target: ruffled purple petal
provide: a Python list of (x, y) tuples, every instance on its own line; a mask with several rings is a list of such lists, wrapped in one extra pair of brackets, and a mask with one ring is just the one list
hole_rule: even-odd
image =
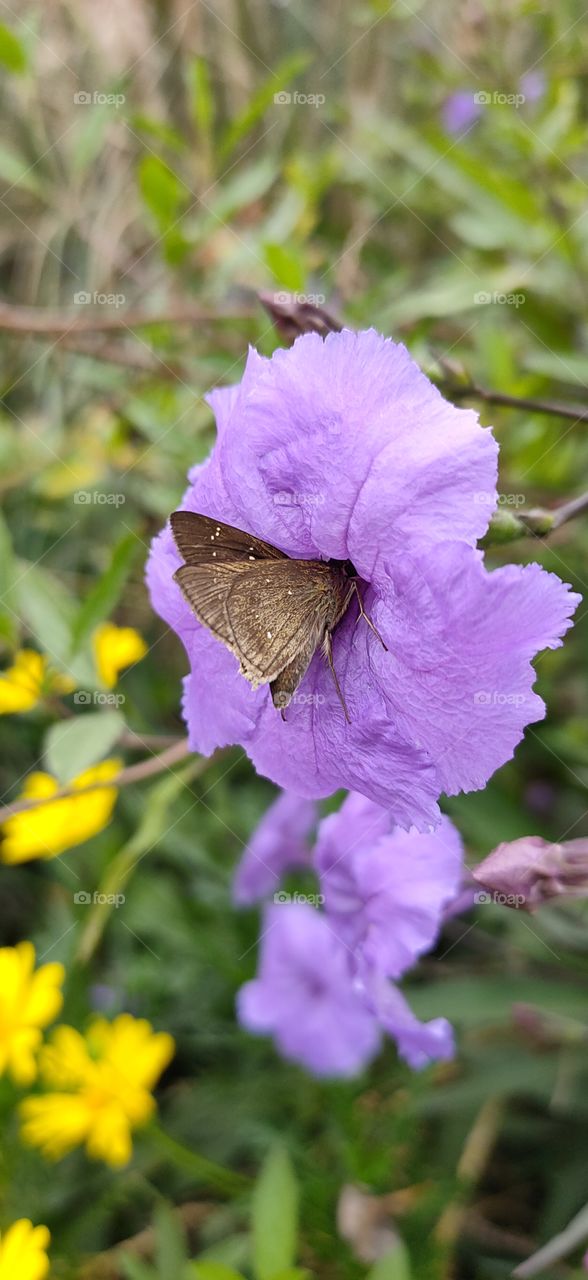
[(324, 917), (304, 903), (271, 907), (266, 914), (258, 978), (244, 985), (238, 996), (238, 1017), (244, 1027), (253, 1032), (271, 1034), (283, 1056), (302, 1065), (318, 1076), (355, 1076), (371, 1059), (379, 1047), (380, 1033), (376, 1019), (352, 981), (346, 949), (331, 931)]
[(282, 792), (267, 810), (248, 843), (235, 874), (233, 892), (234, 901), (240, 905), (249, 905), (275, 893), (285, 873), (296, 868), (309, 866), (311, 861), (309, 837), (317, 821), (318, 811), (317, 805), (290, 792)]
[(432, 948), (438, 937), (446, 905), (454, 899), (461, 883), (463, 864), (463, 848), (458, 832), (447, 817), (442, 817), (436, 830), (428, 835), (394, 829), (389, 815), (363, 797), (348, 797), (337, 815), (330, 816), (319, 827), (316, 852), (316, 863), (326, 907), (332, 926), (357, 959), (379, 973), (398, 979), (421, 955)]
[(380, 562), (392, 562), (396, 556), (456, 536), (473, 544), (487, 527), (495, 500), (497, 446), (489, 430), (481, 427), (474, 412), (447, 403), (403, 347), (371, 330), (359, 333), (346, 330), (322, 340), (318, 335), (302, 335), (289, 351), (276, 351), (272, 360), (245, 372), (250, 390), (237, 401), (228, 427), (223, 433), (220, 451), (222, 474), (233, 502), (241, 507), (249, 529), (295, 556), (351, 559), (364, 579), (372, 579)]
[(440, 789), (449, 794), (483, 787), (495, 770), (510, 759), (526, 725), (544, 717), (544, 702), (531, 690), (536, 677), (530, 661), (541, 649), (558, 647), (580, 599), (565, 583), (536, 564), (524, 566), (509, 565), (487, 573), (480, 553), (451, 542), (427, 557), (408, 558), (396, 567), (389, 601), (375, 605), (375, 619), (389, 646), (388, 655), (373, 648), (370, 657), (401, 735), (429, 750), (437, 769)]

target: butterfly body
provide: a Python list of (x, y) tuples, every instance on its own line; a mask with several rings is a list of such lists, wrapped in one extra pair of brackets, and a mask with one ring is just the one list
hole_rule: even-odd
[(347, 710), (332, 661), (331, 635), (347, 609), (355, 592), (363, 612), (352, 565), (340, 561), (294, 560), (272, 545), (231, 526), (195, 513), (180, 511), (170, 516), (174, 540), (185, 562), (173, 575), (198, 620), (238, 658), (241, 672), (254, 689), (269, 683), (274, 704), (282, 710), (289, 704), (317, 649), (321, 647), (333, 673), (338, 694), (348, 720)]

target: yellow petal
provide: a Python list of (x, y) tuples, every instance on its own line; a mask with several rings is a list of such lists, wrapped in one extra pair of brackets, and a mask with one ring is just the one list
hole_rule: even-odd
[(133, 628), (120, 628), (112, 623), (108, 622), (100, 625), (94, 632), (92, 641), (97, 672), (101, 683), (108, 688), (114, 688), (120, 671), (140, 660), (147, 652), (147, 645), (139, 633)]
[(11, 1225), (2, 1236), (0, 1243), (0, 1280), (43, 1280), (49, 1269), (49, 1262), (46, 1251), (50, 1242), (50, 1234), (46, 1226), (33, 1227), (31, 1220), (21, 1219)]
[(3, 838), (0, 855), (3, 862), (18, 863), (37, 857), (50, 858), (85, 841), (105, 827), (110, 820), (117, 795), (115, 786), (85, 791), (94, 782), (108, 781), (116, 777), (122, 765), (118, 759), (110, 759), (85, 771), (73, 780), (69, 787), (75, 790), (83, 790), (84, 794), (78, 797), (74, 795), (51, 801), (52, 797), (59, 788), (56, 780), (48, 774), (34, 773), (26, 780), (22, 793), (22, 799), (47, 799), (48, 803), (7, 818), (3, 824)]
[(28, 711), (36, 705), (41, 695), (46, 669), (46, 661), (43, 656), (32, 650), (24, 649), (18, 653), (12, 666), (0, 675), (0, 714)]
[(94, 1117), (83, 1096), (69, 1093), (51, 1093), (44, 1096), (27, 1098), (21, 1103), (20, 1110), (22, 1121), (22, 1137), (29, 1144), (39, 1148), (48, 1159), (59, 1159), (85, 1141), (92, 1126)]

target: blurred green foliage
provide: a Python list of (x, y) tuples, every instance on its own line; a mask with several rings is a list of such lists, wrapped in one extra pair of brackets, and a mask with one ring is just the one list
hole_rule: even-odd
[[(220, 0), (181, 11), (147, 0), (103, 7), (26, 1), (0, 24), (3, 134), (0, 150), (1, 409), (0, 642), (6, 662), (22, 643), (37, 647), (84, 689), (96, 689), (91, 633), (106, 617), (140, 629), (150, 645), (148, 657), (120, 677), (123, 723), (137, 735), (181, 735), (180, 684), (186, 661), (175, 638), (151, 615), (141, 575), (148, 542), (183, 493), (187, 469), (206, 457), (214, 432), (205, 392), (240, 377), (248, 341), (270, 354), (280, 339), (254, 297), (257, 289), (289, 290), (324, 301), (355, 327), (372, 326), (403, 340), (432, 376), (451, 359), (478, 385), (522, 396), (588, 403), (586, 25), (578, 0), (545, 7), (522, 0), (510, 4), (302, 3)], [(461, 1053), (454, 1064), (411, 1076), (388, 1048), (365, 1079), (344, 1086), (316, 1083), (237, 1029), (235, 990), (254, 970), (258, 920), (229, 905), (233, 866), (273, 793), (235, 749), (200, 774), (190, 765), (122, 791), (111, 825), (93, 840), (53, 861), (1, 869), (0, 921), (4, 944), (32, 936), (40, 954), (67, 963), (66, 1020), (81, 1026), (93, 1008), (134, 1011), (175, 1035), (179, 1049), (159, 1093), (167, 1144), (153, 1130), (139, 1137), (130, 1169), (115, 1175), (73, 1154), (54, 1169), (19, 1145), (12, 1088), (3, 1083), (2, 1223), (26, 1214), (50, 1225), (55, 1277), (226, 1280), (242, 1270), (257, 1280), (300, 1275), (294, 1264), (325, 1280), (364, 1278), (367, 1269), (336, 1231), (336, 1204), (344, 1183), (364, 1184), (376, 1195), (411, 1189), (396, 1221), (407, 1250), (373, 1270), (371, 1280), (501, 1280), (516, 1262), (563, 1227), (583, 1203), (588, 1141), (585, 907), (548, 908), (532, 919), (488, 905), (449, 923), (436, 954), (425, 960), (409, 986), (421, 1016), (444, 1014), (456, 1024)], [(504, 840), (531, 831), (557, 840), (588, 833), (587, 624), (583, 609), (564, 648), (537, 660), (537, 687), (549, 710), (485, 791), (447, 802), (474, 860)], [(480, 414), (501, 441), (501, 490), (508, 501), (550, 505), (588, 487), (587, 423), (485, 405)], [(54, 706), (0, 720), (2, 793), (12, 798), (26, 774), (44, 760), (68, 777), (80, 744), (56, 751)], [(586, 518), (565, 526), (546, 544), (530, 539), (490, 553), (492, 561), (537, 559), (582, 591), (588, 587)], [(493, 1097), (504, 1104), (472, 1185), (459, 1175), (460, 1155)], [(98, 759), (119, 733), (108, 707), (75, 708)], [(491, 97), (468, 127), (449, 134), (443, 109), (454, 92)], [(104, 1261), (107, 1250), (155, 1223), (150, 1260)], [(206, 1171), (206, 1159), (259, 1181), (252, 1201), (247, 1191), (228, 1195)], [(37, 335), (10, 307), (43, 307), (58, 315), (52, 331)], [(196, 1204), (203, 1212), (184, 1242), (168, 1206)], [(75, 892), (125, 893), (119, 910), (75, 904)], [(300, 1247), (293, 1253), (295, 1187), (300, 1191)], [(149, 325), (126, 324), (129, 309), (153, 316)], [(274, 1238), (265, 1218), (289, 1213)], [(200, 318), (178, 321), (177, 310), (189, 305)], [(518, 92), (527, 99), (516, 107), (499, 99)], [(113, 328), (80, 331), (84, 319)]]

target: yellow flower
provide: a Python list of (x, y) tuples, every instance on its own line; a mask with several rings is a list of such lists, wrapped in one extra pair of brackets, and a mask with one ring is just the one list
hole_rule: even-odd
[(97, 673), (102, 684), (108, 688), (114, 688), (120, 671), (144, 657), (147, 652), (147, 645), (139, 633), (132, 627), (121, 628), (110, 622), (106, 622), (97, 627), (93, 634), (93, 647)]
[[(36, 1054), (42, 1039), (41, 1029), (54, 1020), (63, 1005), (61, 989), (66, 973), (60, 963), (49, 963), (34, 971), (35, 951), (32, 943), (24, 941), (11, 948), (0, 948), (0, 1075), (8, 1070), (17, 1084), (29, 1085), (37, 1075)], [(0, 1266), (0, 1280), (3, 1273)]]
[(49, 669), (46, 657), (31, 649), (23, 649), (17, 653), (13, 665), (0, 674), (0, 714), (28, 711), (34, 707), (44, 695), (71, 692), (75, 687), (75, 681)]
[(131, 1131), (148, 1120), (156, 1107), (151, 1093), (161, 1073), (172, 1058), (175, 1046), (172, 1037), (166, 1033), (154, 1033), (150, 1023), (122, 1013), (111, 1024), (102, 1018), (95, 1019), (84, 1036), (70, 1026), (59, 1026), (42, 1052), (40, 1063), (43, 1080), (53, 1091), (41, 1096), (27, 1098), (21, 1105), (23, 1136), (31, 1145), (38, 1146), (48, 1159), (59, 1159), (78, 1145), (84, 1144), (88, 1155), (117, 1168), (126, 1165), (132, 1154)]
[(49, 1262), (46, 1251), (50, 1242), (50, 1233), (46, 1226), (34, 1227), (29, 1219), (20, 1219), (12, 1224), (0, 1238), (0, 1280), (42, 1280), (48, 1274)]
[(74, 846), (82, 843), (104, 828), (110, 820), (118, 790), (113, 786), (84, 790), (95, 782), (105, 782), (115, 778), (122, 766), (119, 759), (109, 759), (82, 772), (68, 785), (75, 790), (83, 790), (85, 794), (68, 796), (55, 800), (51, 799), (60, 789), (58, 781), (51, 775), (41, 772), (33, 772), (27, 777), (20, 798), (28, 800), (46, 800), (47, 802), (7, 818), (2, 825), (3, 837), (0, 849), (0, 858), (6, 863), (19, 863), (36, 857), (51, 858)]

